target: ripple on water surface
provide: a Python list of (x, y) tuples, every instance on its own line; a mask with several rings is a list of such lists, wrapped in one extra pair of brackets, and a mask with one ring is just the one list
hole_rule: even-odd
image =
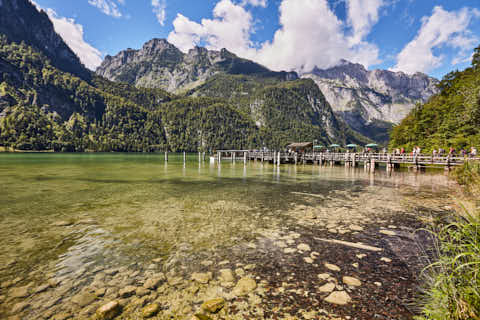
[[(400, 319), (411, 319), (412, 315), (402, 305), (413, 296), (414, 280), (410, 272), (420, 263), (411, 249), (412, 243), (422, 241), (412, 236), (420, 215), (441, 214), (450, 199), (445, 196), (452, 184), (442, 173), (421, 173), (395, 172), (389, 175), (381, 169), (374, 173), (340, 167), (297, 166), (283, 165), (279, 168), (269, 164), (251, 163), (224, 163), (220, 166), (197, 162), (195, 154), (184, 167), (179, 157), (171, 156), (167, 165), (159, 155), (96, 154), (92, 155), (30, 154), (0, 154), (0, 179), (3, 189), (0, 195), (0, 269), (0, 316), (13, 316), (43, 319), (51, 316), (62, 317), (88, 318), (101, 306), (116, 298), (123, 306), (122, 318), (135, 317), (146, 304), (159, 304), (158, 317), (174, 314), (184, 318), (201, 309), (201, 303), (209, 299), (222, 298), (227, 302), (214, 317), (234, 319), (296, 316), (300, 318), (341, 317), (360, 313), (359, 319), (367, 319), (377, 313)], [(342, 284), (342, 276), (361, 277), (361, 287)], [(329, 303), (335, 296), (350, 301), (343, 305)], [(359, 249), (359, 244), (379, 248), (380, 252)], [(369, 303), (372, 298), (381, 301), (390, 300), (392, 305)], [(331, 272), (325, 264), (339, 265), (340, 272)], [(255, 288), (249, 290), (245, 279), (254, 279)]]

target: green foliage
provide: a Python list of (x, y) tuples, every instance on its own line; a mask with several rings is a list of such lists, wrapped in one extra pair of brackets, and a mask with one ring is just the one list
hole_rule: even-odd
[(439, 256), (438, 261), (429, 266), (426, 271), (429, 287), (425, 297), (426, 302), (423, 311), (423, 316), (417, 319), (440, 320), (457, 320), (480, 319), (480, 225), (479, 212), (471, 214), (466, 213), (466, 218), (459, 217), (457, 222), (441, 227), (438, 233), (439, 249)]
[[(0, 82), (0, 110), (5, 116), (0, 119), (0, 145), (32, 150), (51, 150), (67, 152), (97, 151), (144, 152), (165, 150), (188, 151), (241, 148), (258, 148), (263, 146), (273, 149), (282, 149), (288, 144), (295, 141), (317, 141), (322, 144), (339, 143), (364, 143), (369, 141), (352, 131), (346, 124), (336, 118), (321, 92), (312, 80), (282, 81), (287, 75), (280, 73), (269, 73), (267, 69), (223, 52), (229, 63), (220, 67), (231, 73), (239, 72), (244, 66), (247, 75), (223, 74), (211, 78), (203, 85), (180, 98), (159, 89), (137, 88), (125, 83), (114, 83), (93, 74), (88, 81), (56, 69), (43, 54), (24, 43), (10, 42), (0, 34), (0, 68), (2, 75)], [(30, 126), (24, 123), (29, 118)]]
[(433, 97), (423, 106), (418, 106), (397, 126), (392, 129), (390, 148), (403, 147), (410, 149), (417, 145), (428, 151), (438, 148), (447, 149), (452, 146), (458, 150), (464, 148), (468, 150), (471, 146), (480, 146), (480, 71), (478, 67), (480, 51), (480, 47), (475, 50), (473, 62), (473, 67), (461, 72), (456, 71), (446, 75), (439, 85), (441, 93)]

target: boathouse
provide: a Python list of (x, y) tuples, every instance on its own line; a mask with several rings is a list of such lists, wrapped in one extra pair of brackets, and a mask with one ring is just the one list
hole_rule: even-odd
[(311, 142), (301, 142), (299, 143), (292, 143), (287, 146), (287, 149), (292, 152), (304, 153), (307, 152), (312, 151), (313, 147), (313, 143)]

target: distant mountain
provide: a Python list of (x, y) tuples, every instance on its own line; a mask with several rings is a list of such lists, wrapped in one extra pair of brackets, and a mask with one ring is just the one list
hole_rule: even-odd
[(391, 148), (404, 147), (411, 151), (415, 146), (419, 146), (427, 152), (440, 148), (447, 150), (452, 147), (459, 151), (463, 149), (470, 151), (471, 146), (480, 149), (480, 47), (477, 47), (473, 56), (472, 67), (468, 68), (463, 71), (456, 71), (446, 75), (439, 84), (440, 93), (432, 98), (426, 103), (417, 107), (393, 129), (390, 144)]
[(383, 142), (388, 140), (388, 132), (394, 124), (398, 124), (418, 103), (425, 103), (430, 97), (438, 92), (437, 86), (438, 80), (421, 73), (417, 73), (413, 75), (408, 75), (402, 72), (393, 72), (386, 70), (378, 70), (368, 71), (361, 65), (342, 60), (338, 66), (323, 70), (316, 68), (311, 72), (301, 75), (302, 78), (312, 78), (321, 90), (337, 115), (344, 120), (355, 130), (374, 140)]
[(9, 41), (13, 41), (19, 43), (22, 41), (36, 49), (47, 57), (55, 67), (63, 71), (72, 73), (84, 79), (90, 79), (91, 73), (85, 68), (76, 55), (66, 44), (60, 36), (55, 32), (54, 27), (47, 14), (43, 11), (39, 12), (35, 6), (30, 1), (20, 0), (0, 0), (0, 34), (3, 34)]
[[(113, 82), (86, 70), (75, 55), (55, 32), (46, 14), (38, 11), (28, 0), (0, 0), (2, 28), (0, 36), (0, 145), (22, 150), (93, 151), (189, 151), (240, 148), (258, 148), (263, 146), (278, 149), (293, 141), (312, 141), (316, 139), (323, 143), (366, 142), (365, 138), (355, 133), (336, 117), (318, 88), (311, 80), (298, 80), (295, 73), (273, 72), (254, 62), (239, 58), (225, 50), (219, 52), (196, 48), (185, 55), (163, 40), (152, 40), (139, 51), (127, 50), (115, 58), (107, 58), (102, 71), (112, 79), (115, 73), (123, 82)], [(176, 96), (157, 87), (183, 90), (183, 96)], [(141, 85), (155, 87), (142, 89)]]
[(198, 47), (191, 49), (186, 55), (164, 39), (154, 39), (144, 44), (142, 48), (138, 50), (129, 49), (122, 51), (115, 56), (106, 56), (100, 67), (96, 70), (97, 74), (113, 81), (125, 82), (138, 87), (155, 88), (161, 88), (170, 92), (177, 92), (191, 89), (203, 83), (211, 77), (218, 74), (249, 75), (266, 78), (276, 78), (280, 80), (293, 80), (299, 78), (295, 72), (273, 72), (263, 66), (252, 61), (240, 58), (225, 49), (218, 51), (213, 51)]

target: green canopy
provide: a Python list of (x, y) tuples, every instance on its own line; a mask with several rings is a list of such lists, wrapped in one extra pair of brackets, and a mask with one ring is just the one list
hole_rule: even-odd
[(331, 145), (330, 146), (330, 147), (335, 148), (337, 148), (341, 146), (337, 144), (333, 144)]
[(345, 147), (350, 148), (355, 148), (358, 146), (355, 144), (349, 144)]
[(316, 149), (320, 149), (324, 148), (324, 146), (318, 145), (317, 145), (312, 148)]
[(378, 145), (373, 143), (369, 144), (367, 144), (366, 147), (378, 147)]

